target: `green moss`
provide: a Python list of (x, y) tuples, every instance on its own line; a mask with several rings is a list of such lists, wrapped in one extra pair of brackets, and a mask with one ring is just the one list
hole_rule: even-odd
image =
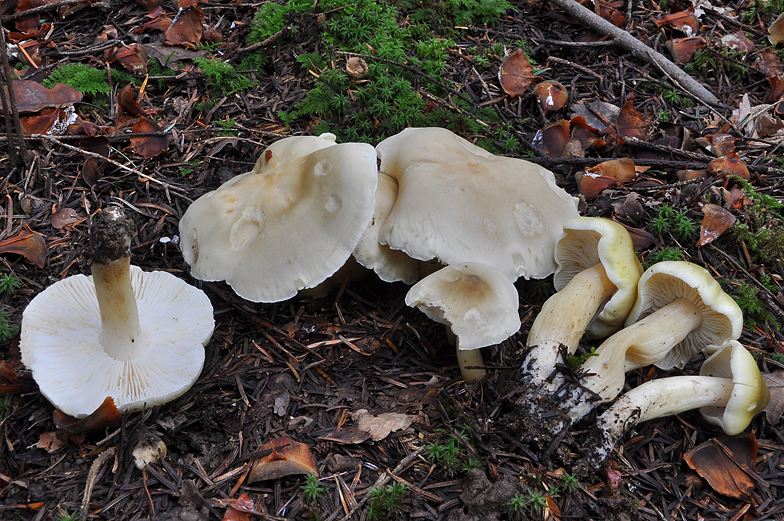
[(227, 63), (213, 58), (194, 58), (194, 62), (200, 69), (207, 81), (207, 86), (214, 92), (224, 96), (230, 96), (240, 91), (248, 89), (255, 86), (256, 82), (250, 78), (235, 71), (234, 67)]
[(105, 71), (90, 67), (82, 63), (69, 63), (59, 67), (52, 72), (49, 77), (43, 80), (42, 84), (48, 88), (52, 88), (61, 83), (68, 85), (82, 92), (84, 95), (93, 96), (101, 94), (107, 96), (110, 92), (110, 87), (107, 81), (107, 75)]

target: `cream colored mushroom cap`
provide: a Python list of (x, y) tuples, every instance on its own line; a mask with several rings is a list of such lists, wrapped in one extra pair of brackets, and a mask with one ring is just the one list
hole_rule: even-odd
[(719, 426), (729, 435), (736, 435), (744, 431), (756, 414), (762, 411), (767, 405), (770, 399), (770, 392), (751, 353), (742, 344), (732, 339), (724, 347), (717, 351), (704, 362), (700, 372), (700, 376), (707, 376), (731, 379), (733, 384), (730, 400), (725, 407), (700, 407), (700, 412), (705, 420), (711, 424)]
[(336, 143), (336, 136), (331, 133), (324, 133), (318, 136), (294, 136), (281, 139), (267, 147), (257, 160), (252, 172), (258, 174), (263, 174), (276, 169), (283, 164), (288, 162), (294, 159), (303, 157), (312, 152), (335, 145)]
[(379, 233), (394, 205), (398, 194), (397, 182), (386, 174), (378, 173), (378, 184), (375, 195), (375, 206), (372, 219), (359, 242), (354, 252), (354, 257), (359, 264), (374, 271), (382, 281), (389, 282), (401, 281), (407, 284), (412, 284), (418, 280), (419, 261), (410, 257), (403, 251), (395, 250), (379, 243)]
[(702, 325), (671, 350), (656, 366), (663, 369), (682, 368), (689, 359), (707, 345), (722, 345), (727, 341), (739, 338), (743, 324), (742, 312), (734, 300), (723, 291), (720, 285), (704, 268), (685, 261), (666, 261), (655, 264), (643, 273), (638, 284), (637, 299), (624, 325), (628, 326), (638, 321), (680, 297), (688, 299), (702, 312)]
[(318, 285), (343, 266), (357, 245), (372, 217), (377, 179), (376, 155), (372, 146), (359, 143), (347, 143), (329, 146), (289, 160), (274, 169), (242, 174), (195, 201), (184, 214), (180, 223), (181, 246), (184, 259), (190, 265), (194, 278), (210, 281), (226, 280), (240, 297), (257, 302), (277, 302), (291, 298), (300, 290)]
[(560, 291), (580, 272), (601, 262), (610, 281), (617, 287), (616, 291), (599, 312), (587, 329), (598, 339), (608, 336), (621, 328), (636, 299), (638, 281), (643, 272), (642, 267), (634, 252), (632, 240), (627, 230), (621, 225), (608, 219), (587, 217), (578, 217), (568, 221), (564, 226), (564, 234), (556, 245), (555, 259), (558, 266), (555, 272), (554, 281), (555, 288)]
[(557, 186), (552, 173), (542, 167), (526, 161), (493, 155), (443, 128), (410, 128), (381, 142), (376, 148), (381, 162), (380, 171), (394, 178), (400, 187), (397, 200), (379, 235), (380, 242), (420, 260), (438, 259), (445, 264), (458, 264), (464, 262), (480, 262), (494, 266), (512, 280), (522, 276), (528, 278), (544, 278), (555, 270), (554, 249), (564, 224), (569, 219), (578, 216), (576, 199)]
[(163, 271), (145, 272), (135, 266), (130, 267), (131, 284), (137, 301), (141, 331), (139, 342), (146, 342), (149, 347), (140, 358), (121, 362), (109, 356), (100, 343), (101, 321), (97, 298), (91, 276), (75, 275), (57, 282), (36, 296), (23, 312), (20, 342), (22, 361), (31, 371), (43, 395), (58, 408), (67, 414), (79, 418), (94, 412), (109, 395), (120, 412), (132, 411), (165, 403), (179, 397), (191, 387), (201, 372), (205, 357), (204, 345), (208, 342), (214, 328), (213, 309), (208, 298), (202, 291)]
[(493, 267), (479, 263), (462, 263), (458, 265), (450, 265), (426, 277), (411, 287), (404, 300), (409, 307), (416, 307), (434, 321), (446, 324), (457, 338), (457, 348), (463, 350), (469, 350), (497, 344), (508, 338), (520, 329), (521, 323), (518, 312), (519, 301), (517, 291), (514, 285), (506, 275)]

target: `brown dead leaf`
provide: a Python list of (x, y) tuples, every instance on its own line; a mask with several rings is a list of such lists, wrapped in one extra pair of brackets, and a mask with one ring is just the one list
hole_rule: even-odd
[(379, 441), (386, 438), (389, 434), (409, 427), (413, 421), (414, 417), (405, 414), (397, 413), (383, 413), (379, 415), (372, 415), (365, 409), (361, 409), (351, 414), (352, 418), (356, 423), (355, 428), (369, 433), (372, 441)]
[(575, 175), (578, 191), (586, 200), (592, 200), (598, 197), (603, 190), (617, 186), (619, 185), (615, 179), (595, 173), (586, 171), (584, 172), (577, 172)]
[(156, 17), (151, 20), (147, 22), (140, 28), (135, 28), (132, 32), (136, 34), (141, 33), (145, 31), (155, 31), (166, 32), (171, 26), (173, 21), (165, 13), (161, 13), (161, 15)]
[(598, 148), (604, 147), (606, 143), (604, 139), (599, 136), (599, 130), (589, 125), (584, 117), (580, 116), (575, 116), (570, 120), (571, 134), (571, 138), (579, 140), (583, 148), (583, 149)]
[(22, 127), (22, 131), (25, 135), (38, 134), (46, 134), (55, 124), (59, 120), (60, 114), (65, 112), (59, 109), (48, 109), (34, 115), (20, 117), (20, 122)]
[(313, 474), (318, 476), (318, 470), (312, 455), (307, 445), (295, 441), (287, 436), (280, 438), (274, 439), (258, 448), (261, 453), (269, 450), (269, 454), (258, 459), (252, 466), (247, 479), (248, 483), (264, 481), (297, 474)]
[(42, 433), (36, 446), (45, 450), (49, 453), (53, 453), (58, 451), (67, 446), (70, 437), (68, 433), (60, 431), (53, 432), (48, 432)]
[(61, 229), (69, 225), (77, 222), (80, 218), (77, 212), (71, 208), (64, 207), (56, 209), (53, 213), (50, 221), (52, 226), (57, 229)]
[(192, 5), (182, 9), (175, 18), (171, 25), (165, 33), (166, 39), (166, 43), (172, 45), (179, 45), (191, 49), (197, 49), (203, 33), (204, 28), (203, 26), (204, 14), (201, 8), (196, 5)]
[(704, 216), (701, 224), (700, 237), (695, 246), (701, 247), (712, 242), (723, 234), (736, 221), (736, 217), (729, 211), (715, 204), (708, 203), (703, 206), (703, 210)]
[(502, 89), (510, 96), (519, 96), (523, 95), (536, 77), (532, 71), (532, 67), (523, 49), (518, 49), (508, 56), (499, 69), (499, 79)]
[(778, 17), (768, 28), (768, 37), (771, 43), (775, 45), (784, 41), (784, 13), (781, 13)]
[(53, 420), (58, 429), (73, 435), (110, 428), (118, 427), (122, 421), (122, 415), (117, 409), (111, 397), (106, 397), (100, 406), (94, 412), (82, 419), (77, 419), (65, 414), (57, 408), (53, 413)]
[(622, 158), (618, 159), (605, 161), (587, 170), (590, 173), (597, 174), (614, 179), (617, 183), (622, 185), (635, 180), (638, 175), (633, 160), (629, 158)]
[(103, 171), (105, 167), (105, 162), (100, 161), (94, 157), (88, 157), (83, 164), (82, 169), (82, 176), (86, 184), (91, 188), (95, 186), (102, 176)]
[(0, 396), (4, 396), (10, 394), (15, 394), (19, 390), (21, 382), (21, 377), (19, 372), (22, 368), (20, 362), (16, 367), (10, 363), (5, 361), (0, 361)]
[(751, 492), (757, 483), (750, 474), (756, 475), (756, 461), (758, 449), (757, 441), (750, 432), (735, 436), (725, 436), (718, 438), (714, 438), (698, 446), (684, 454), (684, 459), (688, 465), (707, 481), (716, 492), (728, 496), (747, 501), (752, 500)]
[(141, 7), (147, 11), (152, 11), (158, 7), (159, 7), (161, 0), (135, 0)]
[(134, 116), (143, 116), (150, 113), (140, 106), (138, 102), (134, 98), (134, 90), (133, 85), (129, 83), (129, 84), (118, 92), (117, 99), (118, 108), (125, 112)]
[(699, 21), (691, 7), (688, 11), (682, 11), (671, 14), (655, 22), (660, 27), (668, 25), (677, 30), (684, 33), (688, 38), (696, 34), (699, 28)]
[(208, 54), (206, 50), (193, 51), (188, 49), (177, 47), (168, 46), (158, 42), (144, 44), (148, 54), (151, 58), (156, 58), (163, 65), (172, 70), (176, 71), (180, 70), (178, 62), (184, 60), (192, 60), (198, 57), (206, 58)]
[(725, 157), (722, 157), (715, 159), (708, 163), (707, 168), (708, 172), (726, 180), (731, 175), (735, 175), (740, 177), (745, 180), (750, 180), (750, 175), (747, 167), (742, 162), (737, 154), (732, 154)]
[(18, 47), (19, 51), (18, 57), (24, 64), (38, 69), (42, 64), (42, 60), (40, 54), (39, 55), (40, 46), (39, 42), (35, 40), (27, 40), (27, 41), (19, 43)]
[(684, 38), (677, 38), (666, 42), (665, 46), (671, 53), (675, 62), (679, 64), (684, 64), (690, 61), (697, 49), (701, 48), (705, 44), (705, 40), (700, 37), (688, 37)]
[(251, 521), (250, 512), (254, 512), (254, 503), (247, 494), (243, 493), (237, 498), (231, 500), (221, 521)]
[(784, 96), (784, 79), (777, 76), (773, 76), (768, 78), (770, 84), (771, 90), (768, 97), (768, 102), (774, 103), (779, 100)]
[(563, 118), (548, 125), (541, 130), (541, 139), (540, 144), (543, 149), (544, 153), (550, 157), (562, 157), (563, 147), (570, 138), (570, 123)]
[(752, 52), (756, 49), (754, 44), (742, 31), (735, 34), (729, 34), (722, 36), (721, 43), (729, 49), (741, 52)]
[(21, 255), (40, 268), (44, 268), (47, 252), (47, 247), (44, 239), (42, 235), (28, 229), (24, 229), (14, 236), (10, 238), (0, 241), (0, 254), (7, 253), (12, 253)]
[(613, 208), (616, 215), (635, 222), (640, 221), (644, 215), (644, 210), (642, 204), (639, 200), (639, 194), (632, 192), (628, 194), (623, 202), (613, 203)]
[[(12, 83), (19, 113), (27, 113), (38, 112), (46, 108), (58, 107), (76, 103), (82, 100), (82, 93), (76, 89), (64, 84), (57, 84), (53, 89), (48, 89), (41, 84), (30, 80), (15, 80)], [(8, 96), (7, 86), (5, 86), (6, 91), (4, 95)], [(0, 106), (0, 114), (2, 114), (2, 106)]]
[(731, 155), (735, 150), (735, 138), (731, 135), (727, 133), (716, 133), (707, 135), (703, 138), (698, 138), (697, 141), (702, 145), (702, 139), (708, 139), (709, 144), (706, 148), (717, 157), (721, 157)]
[(657, 244), (655, 237), (651, 233), (639, 228), (629, 226), (621, 222), (619, 222), (629, 233), (632, 239), (634, 250), (641, 251), (649, 249)]
[(623, 138), (636, 138), (644, 141), (647, 136), (648, 130), (650, 123), (646, 121), (642, 114), (635, 109), (633, 105), (633, 101), (629, 100), (623, 106), (618, 114), (616, 121), (617, 134)]
[(767, 422), (772, 425), (776, 425), (784, 412), (784, 371), (778, 371), (773, 373), (763, 373), (762, 376), (770, 392), (770, 400), (764, 411)]
[(120, 64), (126, 69), (136, 74), (143, 75), (147, 73), (147, 61), (148, 59), (145, 47), (135, 42), (134, 44), (114, 50), (109, 54), (108, 61), (115, 61)]
[(780, 76), (784, 75), (784, 66), (775, 53), (769, 49), (761, 51), (753, 66), (763, 73), (769, 76)]
[(566, 90), (562, 84), (553, 80), (547, 80), (537, 84), (534, 88), (534, 93), (544, 114), (546, 114), (551, 111), (555, 111), (559, 110), (565, 106), (568, 100), (569, 96)]
[(79, 142), (79, 147), (83, 150), (90, 152), (96, 153), (104, 157), (109, 157), (111, 143), (108, 138), (101, 136), (96, 136), (94, 137), (86, 137)]
[(164, 152), (168, 149), (168, 141), (166, 136), (144, 136), (134, 137), (133, 134), (155, 132), (159, 132), (160, 128), (152, 121), (146, 118), (140, 118), (133, 126), (133, 133), (130, 139), (132, 145), (136, 153), (147, 159), (158, 155)]

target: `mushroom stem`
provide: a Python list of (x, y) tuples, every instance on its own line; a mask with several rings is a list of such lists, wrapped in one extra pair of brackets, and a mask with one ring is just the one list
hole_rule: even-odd
[(590, 411), (594, 406), (611, 400), (621, 392), (625, 379), (625, 372), (654, 363), (662, 359), (672, 347), (678, 344), (691, 332), (700, 327), (703, 319), (699, 309), (687, 299), (679, 298), (639, 321), (609, 337), (597, 350), (597, 356), (590, 357), (580, 368), (586, 376), (582, 382), (582, 387), (599, 396), (599, 400), (590, 402), (583, 395), (569, 412), (569, 416), (574, 423)]
[(574, 354), (587, 327), (603, 303), (607, 301), (618, 288), (607, 277), (605, 269), (601, 262), (579, 273), (561, 290), (546, 301), (531, 328), (526, 344), (532, 348), (523, 365), (525, 375), (533, 385), (541, 385), (553, 371), (558, 361), (560, 344), (564, 344), (569, 354)]
[(119, 361), (126, 361), (138, 358), (146, 351), (145, 342), (140, 342), (141, 328), (135, 294), (131, 284), (130, 267), (130, 247), (133, 230), (133, 223), (126, 218), (120, 207), (108, 207), (97, 215), (91, 227), (92, 273), (101, 319), (100, 342), (108, 355)]
[[(486, 371), (484, 368), (484, 361), (480, 349), (464, 350), (457, 348), (457, 356), (461, 374), (466, 383), (472, 383), (478, 381), (486, 375)], [(479, 366), (474, 368), (470, 366)]]

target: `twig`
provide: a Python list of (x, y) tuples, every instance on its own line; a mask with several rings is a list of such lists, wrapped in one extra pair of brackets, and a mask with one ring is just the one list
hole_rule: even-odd
[(81, 512), (80, 519), (87, 519), (87, 513), (93, 489), (98, 477), (99, 472), (104, 463), (115, 454), (117, 447), (110, 447), (99, 455), (93, 462), (90, 467), (87, 478), (84, 495), (81, 505)]
[[(19, 148), (19, 155), (25, 170), (29, 167), (30, 161), (23, 136), (15, 95), (15, 90), (13, 86), (13, 76), (8, 59), (4, 28), (3, 24), (0, 22), (0, 52), (2, 63), (2, 75), (5, 79), (8, 99), (8, 103), (10, 106), (15, 134), (9, 130), (9, 137), (15, 137)], [(14, 146), (12, 142), (11, 146)]]
[(578, 70), (595, 78), (597, 78), (601, 85), (604, 81), (604, 77), (588, 68), (575, 63), (565, 59), (560, 58), (553, 56), (548, 56), (548, 60), (556, 63), (569, 66)]
[(9, 15), (0, 17), (0, 21), (4, 24), (17, 19), (48, 10), (56, 9), (60, 7), (82, 3), (86, 0), (62, 0), (60, 1), (46, 4)]
[(239, 53), (243, 53), (252, 52), (261, 48), (266, 47), (275, 42), (279, 39), (290, 34), (291, 30), (291, 26), (286, 26), (264, 40), (260, 42), (256, 43), (244, 48), (237, 49), (236, 52)]
[(610, 35), (617, 44), (639, 59), (655, 63), (670, 77), (684, 89), (706, 104), (722, 108), (727, 108), (716, 97), (701, 84), (682, 70), (671, 61), (661, 54), (642, 43), (627, 32), (619, 28), (573, 0), (549, 0), (551, 4), (555, 5), (580, 22), (603, 34)]

